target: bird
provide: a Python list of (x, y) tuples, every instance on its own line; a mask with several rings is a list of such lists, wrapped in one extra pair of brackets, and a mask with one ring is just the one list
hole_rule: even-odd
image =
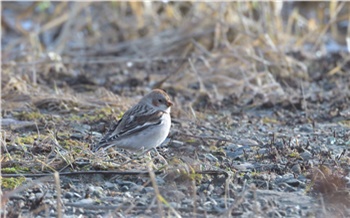
[(136, 152), (141, 151), (149, 151), (159, 146), (167, 137), (169, 133), (171, 125), (171, 118), (170, 114), (173, 103), (167, 93), (160, 89), (155, 89), (146, 95), (135, 105), (125, 112), (121, 119), (117, 122), (111, 125), (111, 127), (107, 132), (93, 148), (93, 152), (96, 152), (101, 149), (105, 150), (109, 148), (114, 147)]

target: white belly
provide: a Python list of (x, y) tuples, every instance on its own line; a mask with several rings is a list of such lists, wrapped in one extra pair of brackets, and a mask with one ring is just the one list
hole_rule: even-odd
[(116, 147), (125, 149), (130, 150), (146, 150), (157, 147), (158, 146), (165, 140), (169, 133), (171, 125), (171, 119), (170, 114), (166, 113), (162, 118), (162, 123), (156, 126), (147, 127), (149, 128), (143, 130), (131, 137), (120, 140), (116, 146)]

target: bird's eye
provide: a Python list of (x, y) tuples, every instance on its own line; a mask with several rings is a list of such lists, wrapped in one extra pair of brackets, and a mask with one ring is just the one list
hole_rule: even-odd
[(164, 101), (162, 99), (158, 99), (158, 102), (161, 103)]

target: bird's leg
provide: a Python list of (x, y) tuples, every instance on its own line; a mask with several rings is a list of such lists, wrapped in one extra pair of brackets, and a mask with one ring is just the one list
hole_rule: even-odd
[(132, 161), (137, 159), (142, 156), (146, 153), (150, 151), (152, 149), (149, 149), (142, 152), (142, 153), (137, 155), (137, 156), (130, 159), (131, 160), (126, 161), (119, 166), (121, 166), (125, 165), (131, 162)]
[(165, 165), (168, 165), (168, 163), (162, 155), (160, 155), (156, 148), (153, 148), (157, 155), (159, 159), (161, 159)]

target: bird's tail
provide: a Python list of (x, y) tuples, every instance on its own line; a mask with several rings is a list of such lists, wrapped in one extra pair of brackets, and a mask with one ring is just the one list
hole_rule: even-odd
[(98, 143), (93, 144), (91, 147), (92, 152), (96, 152), (102, 148), (106, 147), (108, 145), (106, 143), (102, 143), (98, 142)]

